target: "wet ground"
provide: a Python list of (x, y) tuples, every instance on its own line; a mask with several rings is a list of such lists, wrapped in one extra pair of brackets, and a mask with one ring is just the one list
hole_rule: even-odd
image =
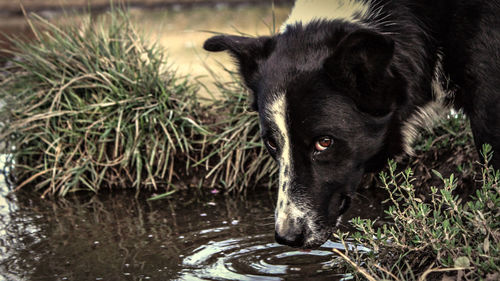
[[(275, 201), (275, 192), (262, 189), (246, 197), (230, 197), (219, 194), (174, 194), (170, 199), (148, 202), (146, 197), (136, 199), (132, 193), (118, 193), (96, 196), (71, 197), (54, 201), (40, 199), (35, 196), (22, 193), (10, 194), (7, 186), (2, 180), (0, 202), (0, 279), (11, 280), (273, 280), (313, 278), (317, 280), (340, 280), (347, 277), (336, 266), (336, 258), (332, 252), (333, 248), (344, 248), (340, 243), (329, 241), (319, 249), (307, 253), (276, 244), (274, 240), (274, 225), (273, 212)], [(383, 214), (380, 205), (381, 194), (379, 189), (363, 189), (358, 195), (344, 221), (353, 216), (377, 217)]]

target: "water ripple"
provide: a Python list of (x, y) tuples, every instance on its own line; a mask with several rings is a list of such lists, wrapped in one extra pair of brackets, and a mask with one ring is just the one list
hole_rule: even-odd
[(182, 261), (183, 268), (178, 279), (183, 280), (210, 279), (223, 280), (281, 280), (285, 277), (313, 276), (330, 277), (339, 277), (339, 274), (331, 270), (325, 271), (330, 265), (334, 256), (331, 248), (343, 249), (342, 244), (329, 241), (320, 248), (309, 252), (305, 252), (277, 244), (271, 234), (261, 234), (235, 238), (231, 238), (219, 241), (211, 241), (192, 250)]

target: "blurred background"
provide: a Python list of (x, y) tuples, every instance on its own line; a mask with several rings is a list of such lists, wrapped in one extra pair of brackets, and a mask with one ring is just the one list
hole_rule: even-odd
[[(263, 35), (268, 35), (274, 32), (286, 18), (293, 4), (293, 0), (228, 0), (224, 1), (204, 0), (137, 0), (123, 1), (115, 0), (112, 5), (124, 5), (130, 9), (134, 26), (139, 29), (139, 34), (144, 34), (150, 43), (157, 43), (166, 50), (169, 63), (182, 75), (188, 75), (193, 79), (204, 81), (210, 80), (206, 65), (213, 69), (218, 74), (224, 74), (220, 69), (221, 65), (229, 67), (233, 67), (228, 54), (210, 54), (202, 50), (203, 41), (211, 36), (211, 32), (237, 34), (245, 34), (250, 36)], [(24, 37), (29, 41), (33, 36), (26, 18), (36, 14), (52, 22), (59, 24), (77, 24), (82, 15), (89, 13), (99, 16), (110, 9), (110, 0), (26, 0), (20, 1), (0, 0), (0, 49), (10, 48), (7, 37)], [(5, 60), (8, 55), (5, 51), (0, 51), (0, 62)]]

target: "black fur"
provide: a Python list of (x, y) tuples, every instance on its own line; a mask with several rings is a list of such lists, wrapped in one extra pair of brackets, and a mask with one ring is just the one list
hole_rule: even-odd
[[(372, 0), (370, 6), (382, 9), (358, 23), (335, 20), (326, 20), (288, 26), (285, 32), (272, 37), (251, 38), (234, 36), (217, 36), (206, 40), (204, 48), (210, 51), (228, 50), (237, 59), (244, 81), (254, 94), (254, 108), (260, 112), (264, 140), (275, 138), (270, 121), (263, 113), (279, 92), (286, 93), (287, 112), (295, 174), (290, 189), (295, 201), (306, 202), (318, 214), (317, 229), (326, 229), (321, 238), (308, 244), (294, 242), (294, 246), (309, 247), (318, 246), (328, 237), (331, 227), (345, 208), (345, 197), (352, 193), (358, 184), (363, 173), (378, 171), (388, 159), (403, 152), (403, 125), (415, 112), (433, 99), (432, 85), (439, 56), (442, 56), (442, 87), (452, 94), (446, 98), (452, 106), (463, 111), (469, 116), (477, 149), (484, 143), (492, 144), (494, 153), (492, 166), (500, 169), (500, 16), (500, 0)], [(335, 140), (332, 147), (321, 153), (314, 152), (314, 143), (320, 136), (330, 136)], [(299, 225), (296, 236), (313, 235)]]

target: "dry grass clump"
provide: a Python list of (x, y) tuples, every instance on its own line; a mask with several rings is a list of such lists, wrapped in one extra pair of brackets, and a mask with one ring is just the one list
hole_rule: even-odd
[(234, 191), (238, 193), (245, 192), (247, 188), (258, 186), (271, 186), (275, 181), (274, 175), (277, 169), (275, 162), (270, 156), (260, 139), (260, 130), (257, 112), (249, 112), (249, 93), (243, 85), (237, 73), (225, 69), (232, 79), (228, 82), (220, 81), (217, 75), (213, 75), (215, 85), (222, 97), (213, 104), (212, 110), (215, 120), (211, 126), (211, 130), (215, 134), (208, 140), (210, 153), (199, 164), (205, 165), (208, 171), (206, 175), (209, 186), (218, 186), (230, 191)]
[[(145, 43), (130, 24), (126, 12), (112, 11), (104, 20), (105, 24), (95, 24), (90, 17), (79, 26), (58, 27), (38, 17), (35, 24), (31, 24), (36, 40), (32, 42), (13, 39), (17, 51), (12, 53), (14, 58), (2, 69), (3, 77), (0, 83), (0, 100), (7, 104), (0, 111), (6, 121), (0, 124), (0, 137), (7, 140), (7, 153), (13, 154), (17, 187), (33, 186), (44, 194), (64, 196), (69, 192), (88, 190), (96, 192), (102, 188), (151, 187), (170, 194), (169, 189), (173, 184), (212, 187), (241, 194), (249, 187), (272, 184), (276, 166), (260, 141), (260, 132), (257, 113), (248, 112), (248, 93), (235, 73), (226, 70), (232, 78), (230, 82), (222, 82), (217, 74), (212, 75), (220, 97), (200, 106), (196, 96), (199, 85), (188, 83), (187, 77), (180, 78), (167, 68), (161, 49)], [(211, 125), (202, 125), (202, 120)]]
[(149, 187), (168, 186), (178, 178), (185, 177), (192, 169), (191, 164), (200, 160), (203, 155), (200, 142), (209, 132), (199, 124), (199, 106), (194, 95), (196, 91), (185, 79), (177, 77), (174, 72), (166, 69), (164, 57), (160, 49), (145, 43), (130, 24), (125, 12), (111, 12), (106, 26), (95, 24), (90, 17), (82, 25), (60, 28), (40, 18), (35, 19), (38, 27), (31, 25), (37, 41), (28, 43), (14, 38), (17, 51), (13, 52), (14, 59), (2, 70), (3, 76), (0, 83), (0, 99), (7, 104), (1, 111), (5, 121), (1, 128), (0, 137), (8, 142), (8, 152), (14, 154), (15, 175), (19, 184), (18, 189), (29, 184), (46, 194), (63, 196), (68, 193), (84, 189), (95, 191), (104, 187)]

